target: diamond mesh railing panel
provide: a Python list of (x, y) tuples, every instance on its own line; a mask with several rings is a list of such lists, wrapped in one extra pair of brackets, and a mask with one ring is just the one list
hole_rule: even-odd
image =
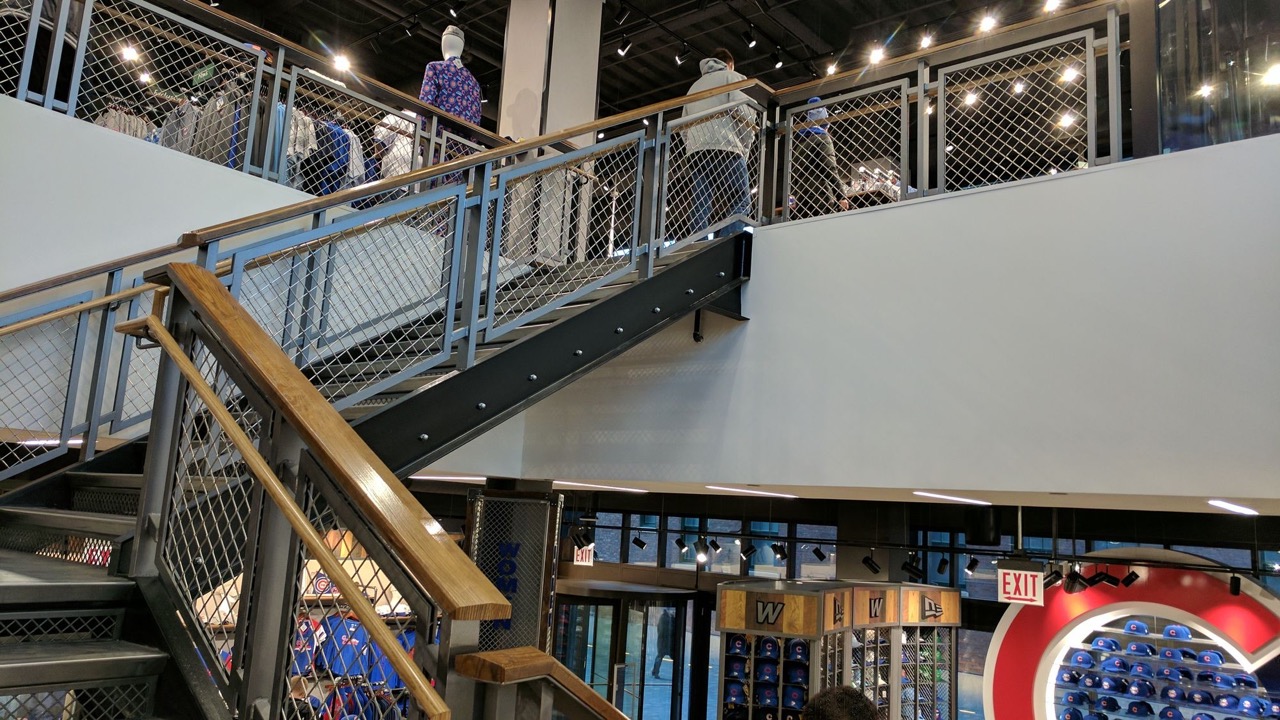
[[(369, 720), (395, 720), (410, 717), (413, 702), (402, 680), (364, 626), (351, 613), (336, 584), (322, 571), (319, 561), (303, 547), (293, 617), (295, 622), (288, 665), (282, 696), (286, 718), (300, 706), (309, 706), (335, 718), (351, 715)], [(364, 590), (367, 598), (404, 649), (415, 654), (420, 632), (424, 643), (431, 641), (431, 618), (418, 618), (410, 605), (314, 488), (305, 489), (303, 509), (343, 567)]]
[(842, 99), (837, 98), (794, 110), (790, 122), (790, 162), (788, 169), (790, 219), (799, 219), (896, 202), (902, 194), (900, 171), (905, 151), (902, 140), (904, 126), (908, 123), (905, 82), (901, 86), (866, 92)]
[[(504, 189), (501, 222), (499, 273), (489, 309), (493, 337), (524, 319), (533, 311), (568, 302), (594, 283), (631, 265), (639, 229), (636, 210), (640, 188), (636, 182), (640, 145), (637, 140), (508, 178)], [(525, 282), (509, 282), (530, 267), (536, 267)]]
[[(286, 124), (288, 130), (283, 133), (286, 184), (310, 194), (325, 195), (371, 182), (404, 174), (421, 166), (421, 139), (416, 118), (371, 100), (333, 82), (313, 75), (308, 71), (298, 71), (291, 79), (290, 96), (292, 100)], [(356, 202), (356, 208), (366, 208), (407, 194), (407, 187)]]
[(547, 593), (544, 583), (544, 559), (550, 550), (548, 546), (549, 506), (544, 502), (504, 498), (480, 497), (475, 500), (474, 513), (477, 520), (470, 544), (470, 554), (473, 562), (492, 582), (501, 578), (520, 588), (520, 592), (509, 598), (512, 605), (511, 621), (482, 621), (480, 627), (479, 650), (486, 651), (522, 646), (547, 647), (546, 627), (539, 619), (543, 613), (542, 604)]
[(758, 183), (762, 158), (758, 133), (763, 124), (763, 113), (743, 104), (679, 124), (673, 124), (667, 149), (667, 173), (662, 211), (663, 239), (668, 242), (704, 237), (709, 230), (736, 215), (757, 219)]
[(134, 517), (138, 514), (140, 495), (139, 491), (126, 489), (81, 488), (75, 491), (72, 498), (72, 511), (89, 512)]
[[(212, 649), (219, 646), (218, 626), (235, 623), (239, 613), (239, 582), (246, 551), (246, 534), (252, 510), (251, 490), (253, 482), (242, 457), (193, 389), (188, 386), (180, 413), (172, 496), (157, 559), (172, 579), (172, 587), (186, 607), (191, 607), (200, 622), (196, 627)], [(261, 416), (247, 405), (244, 396), (206, 348), (197, 345), (192, 361), (248, 436), (257, 442), (265, 431)], [(225, 667), (219, 662), (214, 672), (227, 673)]]
[(15, 96), (18, 90), (32, 9), (35, 4), (33, 0), (15, 0), (0, 7), (0, 95)]
[[(128, 359), (118, 411), (119, 415), (116, 421), (116, 427), (132, 425), (149, 418), (154, 400), (156, 379), (158, 374), (161, 352), (156, 348), (145, 349), (137, 347), (133, 339), (126, 337), (120, 341), (134, 346), (129, 348)], [(137, 297), (129, 306), (129, 319), (134, 320), (151, 313), (154, 291), (149, 291)]]
[(46, 557), (98, 567), (107, 567), (112, 553), (112, 541), (52, 529), (14, 525), (7, 525), (0, 528), (0, 548), (19, 551)]
[(249, 312), (297, 363), (329, 401), (343, 405), (392, 380), (421, 371), (425, 363), (446, 353), (450, 345), (446, 332), (454, 262), (457, 202), (450, 197), (251, 261), (242, 278), (239, 299)]
[(65, 614), (53, 613), (43, 616), (0, 617), (0, 645), (30, 642), (79, 642), (111, 639), (119, 636), (120, 613), (105, 611)]
[[(77, 345), (81, 313), (55, 318), (0, 337), (0, 432), (5, 433), (0, 443), (0, 476), (5, 476), (4, 470), (14, 468), (62, 448), (61, 438), (69, 391), (73, 386), (71, 377)], [(96, 318), (98, 313), (90, 313), (90, 318)]]
[(133, 720), (143, 718), (150, 712), (155, 688), (155, 680), (148, 680), (143, 682), (78, 684), (64, 686), (10, 687), (0, 682), (0, 717), (21, 719), (40, 718), (79, 720)]
[(255, 136), (250, 135), (254, 112), (266, 112), (265, 103), (257, 102), (262, 53), (221, 39), (142, 4), (126, 0), (98, 0), (93, 5), (76, 114), (105, 127), (224, 166), (242, 169), (251, 144), (266, 136), (266, 115), (257, 119)]
[(1085, 38), (1078, 38), (969, 66), (938, 71), (942, 90), (940, 156), (943, 190), (950, 191), (1038, 177), (1085, 166), (1090, 162), (1090, 134), (1094, 118), (1089, 117), (1092, 84), (1091, 43)]

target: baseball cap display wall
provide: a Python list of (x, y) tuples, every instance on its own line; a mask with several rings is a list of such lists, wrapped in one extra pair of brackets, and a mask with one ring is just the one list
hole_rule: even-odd
[(1069, 648), (1054, 677), (1054, 717), (1059, 719), (1094, 713), (1111, 718), (1156, 716), (1164, 720), (1237, 720), (1241, 718), (1280, 718), (1280, 696), (1273, 700), (1256, 677), (1228, 660), (1230, 654), (1184, 625), (1151, 616), (1122, 618), (1097, 629), (1077, 647)]
[(748, 580), (723, 583), (718, 588), (717, 628), (722, 634), (722, 675), (718, 720), (802, 720), (801, 712), (810, 695), (826, 687), (848, 685), (859, 689), (878, 706), (878, 720), (917, 720), (955, 717), (955, 629), (959, 622), (959, 597), (957, 591), (916, 585), (813, 581)]

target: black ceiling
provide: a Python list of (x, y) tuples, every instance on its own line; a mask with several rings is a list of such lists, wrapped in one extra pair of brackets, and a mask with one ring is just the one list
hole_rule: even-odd
[[(606, 0), (603, 11), (598, 114), (603, 117), (684, 93), (698, 75), (697, 60), (719, 46), (728, 47), (737, 58), (737, 70), (779, 88), (805, 81), (834, 61), (842, 71), (865, 63), (872, 46), (885, 43), (890, 57), (914, 51), (926, 31), (940, 43), (973, 34), (980, 16), (990, 12), (1007, 23), (1039, 13), (1045, 0), (1008, 0), (1004, 3), (971, 0)], [(499, 94), (508, 0), (471, 0), (458, 8), (455, 0), (223, 0), (222, 9), (324, 54), (345, 51), (359, 71), (416, 96), (424, 65), (439, 58), (439, 33), (450, 24), (458, 24), (467, 32), (467, 64), (491, 98)], [(687, 41), (693, 52), (693, 60), (678, 67), (674, 59)], [(625, 35), (633, 46), (624, 58), (616, 52)], [(742, 34), (751, 29), (758, 43), (749, 49)], [(784, 67), (775, 70), (772, 55), (779, 49)], [(615, 22), (624, 6), (630, 14), (622, 24)], [(496, 114), (496, 103), (486, 104), (486, 115)], [(457, 19), (450, 14), (450, 7), (460, 10)]]

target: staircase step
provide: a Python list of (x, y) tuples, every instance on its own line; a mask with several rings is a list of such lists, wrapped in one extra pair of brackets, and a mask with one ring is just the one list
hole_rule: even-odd
[(64, 603), (118, 603), (127, 600), (134, 592), (134, 582), (125, 578), (109, 576), (100, 568), (8, 550), (0, 550), (0, 596), (6, 605)]
[(26, 507), (0, 507), (0, 525), (10, 524), (49, 528), (65, 531), (75, 535), (111, 540), (135, 531), (136, 519), (132, 517), (52, 508)]
[(156, 649), (121, 641), (112, 640), (77, 643), (24, 643), (12, 645), (0, 645), (0, 688), (11, 682), (10, 687), (80, 683), (114, 679), (154, 677), (162, 671), (169, 657), (165, 653)]
[(122, 489), (141, 490), (143, 483), (143, 475), (139, 473), (115, 473), (71, 471), (64, 474), (74, 488)]

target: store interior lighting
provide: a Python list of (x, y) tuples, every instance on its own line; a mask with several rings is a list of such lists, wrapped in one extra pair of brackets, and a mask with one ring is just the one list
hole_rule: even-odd
[(1280, 85), (1280, 63), (1271, 66), (1262, 76), (1261, 81), (1263, 85), (1274, 86)]
[(772, 56), (774, 63), (774, 68), (779, 69), (783, 67), (783, 62), (780, 51), (775, 51)]
[(976, 94), (971, 92), (965, 94), (964, 101), (965, 105), (970, 106), (974, 105), (977, 101), (978, 98)]
[(644, 540), (638, 535), (636, 535), (631, 542), (636, 547), (641, 550), (647, 548), (648, 543)]
[(784, 561), (788, 559), (788, 553), (786, 547), (783, 543), (772, 543), (770, 546), (776, 558)]
[(1130, 587), (1140, 579), (1139, 575), (1135, 570), (1131, 570), (1121, 579), (1120, 583), (1125, 587)]
[(1064, 83), (1070, 83), (1079, 78), (1081, 74), (1079, 69), (1074, 66), (1068, 66), (1063, 72), (1061, 78)]
[(964, 569), (966, 575), (972, 576), (978, 568), (979, 564), (978, 558), (974, 556), (971, 556), (969, 561)]
[(1063, 580), (1063, 574), (1056, 568), (1046, 574), (1043, 580), (1043, 586), (1046, 590), (1056, 585)]
[(815, 557), (820, 562), (825, 562), (828, 556), (822, 549), (820, 545), (816, 545), (813, 549), (812, 552)]
[(692, 48), (687, 43), (682, 46), (682, 50), (675, 57), (677, 65), (681, 65), (691, 59), (693, 52)]
[(674, 543), (682, 554), (688, 550), (688, 545), (682, 537), (678, 537), (674, 539)]
[(993, 15), (986, 15), (981, 20), (979, 24), (979, 31), (985, 33), (990, 32), (994, 30), (998, 23), (996, 19)]
[(1078, 572), (1078, 569), (1073, 569), (1067, 575), (1064, 581), (1063, 588), (1066, 593), (1071, 594), (1076, 594), (1085, 590), (1089, 587), (1086, 578)]
[(617, 25), (621, 25), (625, 23), (629, 17), (631, 11), (629, 7), (625, 5), (620, 5), (618, 12), (614, 15), (614, 20)]
[(837, 66), (835, 62), (829, 64), (827, 68), (827, 76), (834, 75), (837, 71)]
[(874, 47), (869, 54), (869, 62), (872, 64), (877, 64), (885, 59), (885, 50), (881, 47)]
[(1062, 4), (1060, 0), (1047, 0), (1044, 7), (1044, 12), (1049, 13), (1055, 12), (1060, 9)]
[(592, 531), (588, 528), (584, 527), (576, 527), (570, 532), (570, 537), (576, 549), (582, 549), (590, 546), (594, 544), (594, 539)]
[(709, 548), (707, 543), (704, 539), (700, 538), (694, 542), (695, 558), (699, 564), (706, 563), (709, 557)]
[(1242, 584), (1240, 576), (1233, 575), (1230, 579), (1229, 584), (1230, 594), (1234, 596), (1239, 596), (1241, 593), (1241, 586)]
[(919, 48), (923, 50), (923, 49), (927, 49), (932, 46), (934, 40), (932, 34), (926, 34), (921, 37)]
[(624, 58), (631, 48), (632, 44), (628, 37), (624, 35), (622, 41), (617, 50), (617, 53)]
[[(951, 502), (982, 506), (991, 506), (991, 502), (976, 499), (950, 495), (941, 494), (924, 491), (913, 491), (913, 495), (933, 499), (945, 500)], [(971, 92), (966, 95), (965, 100), (966, 104), (971, 105), (977, 100), (977, 95)]]
[(902, 563), (901, 568), (909, 577), (918, 582), (923, 581), (926, 577), (925, 571), (920, 567), (918, 558), (913, 552), (907, 560)]
[(458, 18), (460, 14), (465, 8), (466, 0), (455, 0), (449, 8), (450, 15), (455, 18)]
[(722, 549), (722, 547), (714, 537), (708, 541), (708, 545), (710, 549), (713, 554), (718, 554)]
[(949, 570), (950, 560), (947, 555), (943, 555), (939, 560), (936, 566), (936, 573), (940, 575), (944, 574)]
[(1016, 81), (1013, 86), (1013, 94), (1022, 94), (1025, 90), (1025, 83), (1021, 81)]
[(881, 570), (881, 566), (875, 561), (873, 552), (863, 557), (861, 563), (874, 575), (880, 574)]
[(1235, 513), (1245, 515), (1255, 516), (1259, 514), (1256, 510), (1243, 506), (1222, 500), (1213, 499), (1208, 501), (1209, 505)]
[(747, 543), (747, 545), (741, 549), (741, 556), (744, 561), (748, 560), (754, 556), (758, 552), (758, 548), (753, 543)]
[(345, 55), (341, 54), (334, 56), (333, 65), (336, 70), (340, 72), (347, 72), (351, 70), (351, 62)]
[(1211, 85), (1206, 84), (1202, 85), (1198, 92), (1199, 96), (1203, 98), (1209, 98), (1212, 94), (1213, 89)]
[(753, 48), (757, 45), (757, 40), (754, 35), (754, 34), (750, 28), (743, 31), (741, 35), (745, 45), (749, 48)]

